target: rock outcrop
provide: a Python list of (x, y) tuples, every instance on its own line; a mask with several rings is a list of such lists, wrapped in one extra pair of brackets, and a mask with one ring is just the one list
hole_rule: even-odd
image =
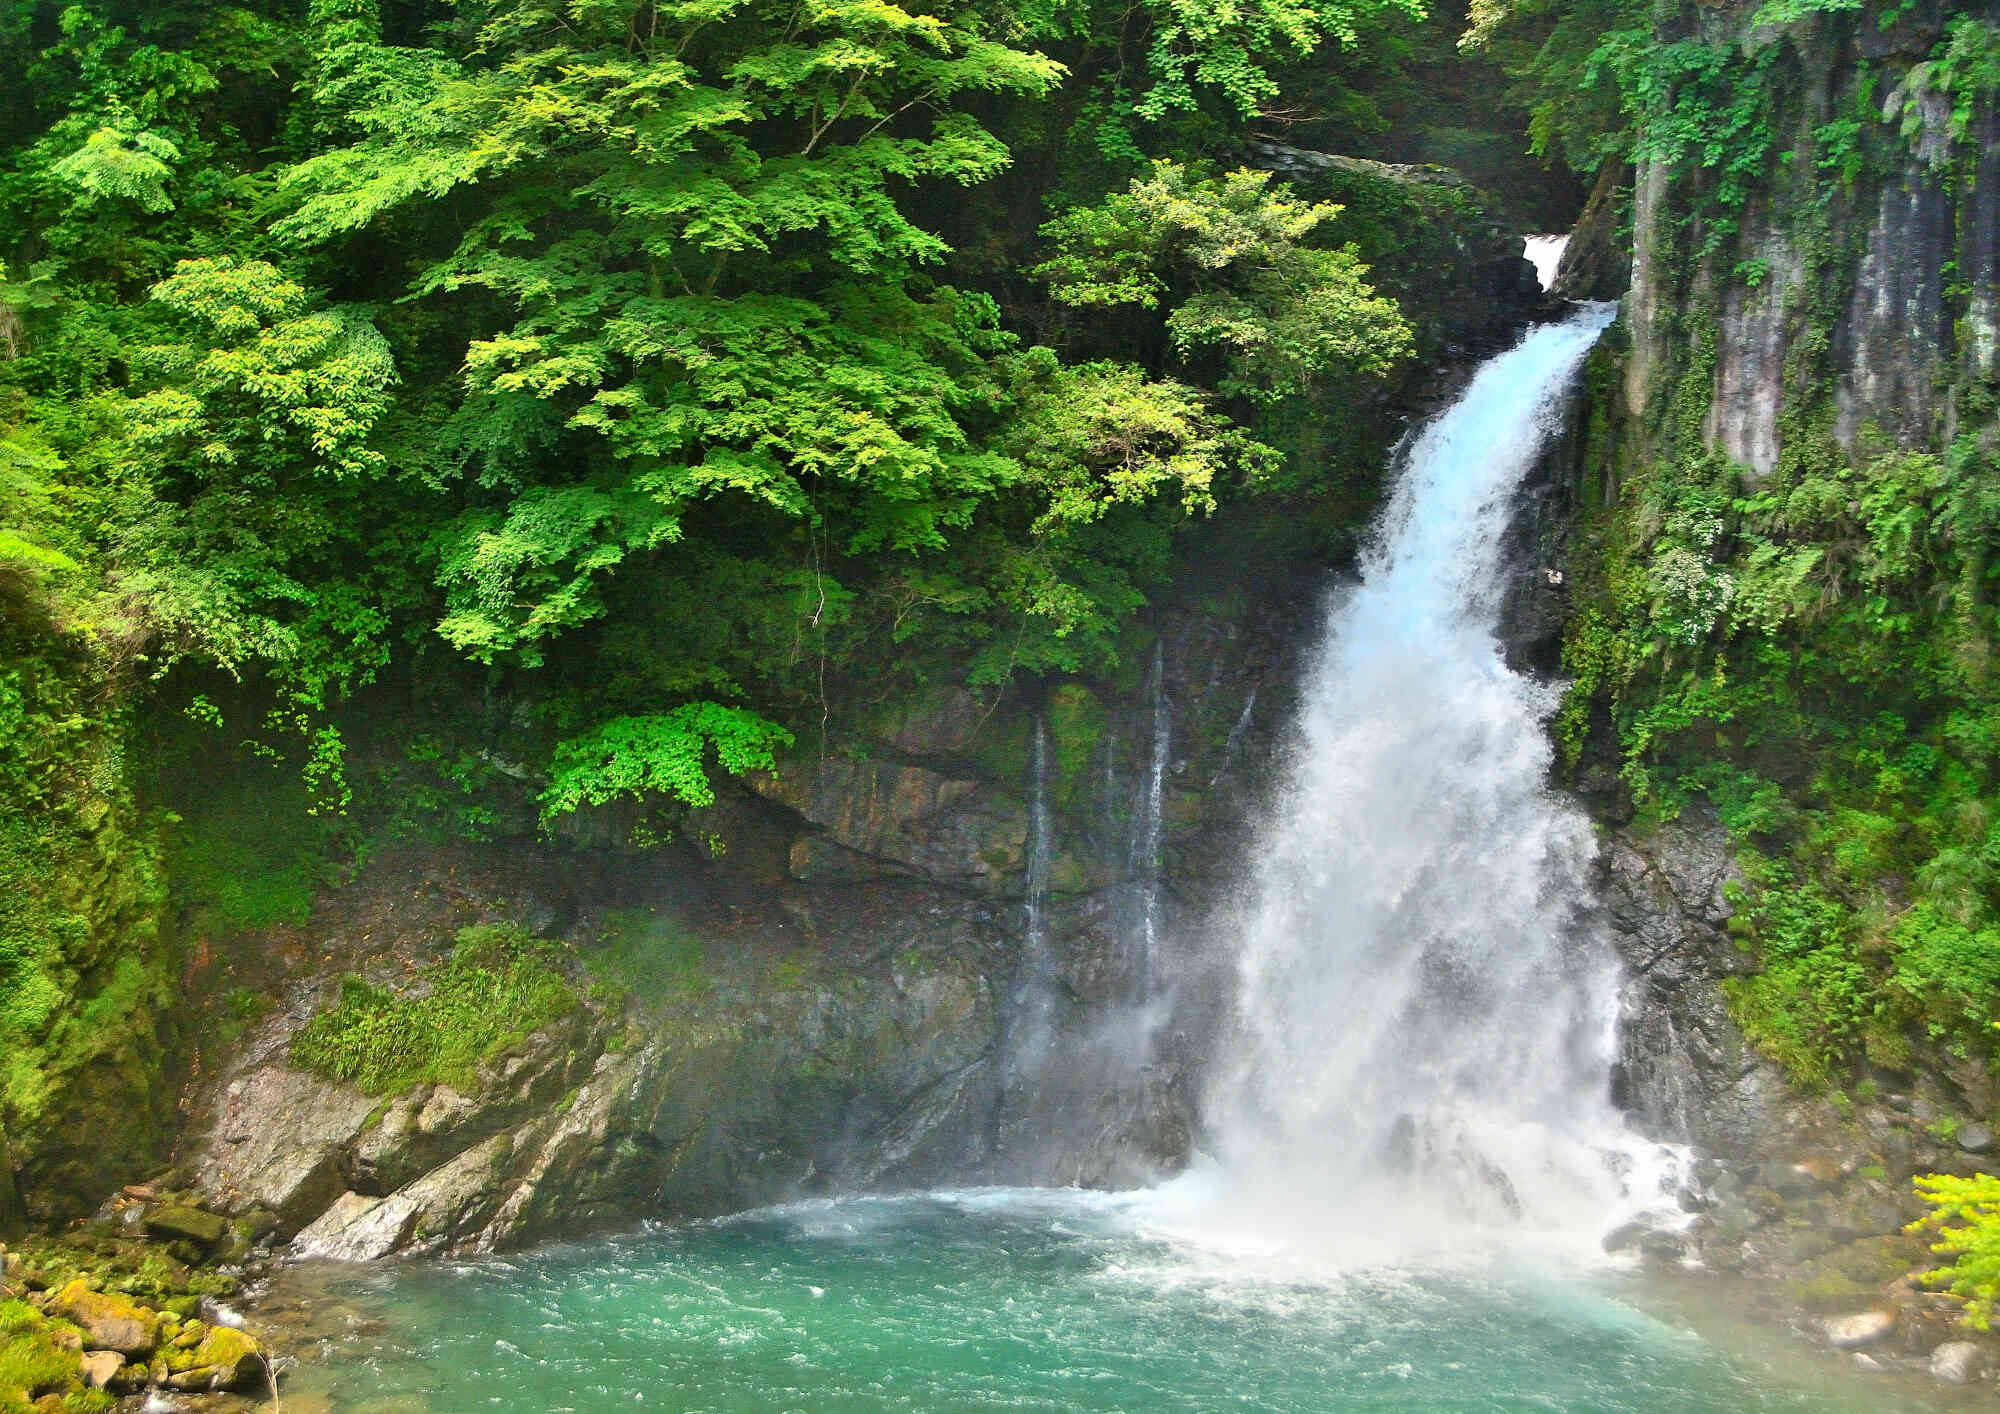
[(975, 1112), (988, 1090), (997, 1022), (992, 987), (964, 960), (914, 938), (884, 940), (887, 956), (833, 980), (808, 974), (809, 961), (783, 958), (764, 971), (704, 978), (689, 995), (594, 1006), (488, 1060), (464, 1092), (439, 1082), (381, 1098), (293, 1066), (287, 1048), (319, 993), (303, 987), (293, 1010), (270, 1018), (213, 1084), (204, 1134), (181, 1165), (184, 1178), (221, 1212), (270, 1213), (301, 1254), (362, 1260), (410, 1249), (494, 1250), (646, 1214), (695, 1216), (780, 1198), (863, 1171), (881, 1181), (919, 1182), (946, 1170), (980, 1137)]
[[(1710, 380), (1705, 433), (1708, 445), (1762, 477), (1776, 467), (1790, 413), (1813, 413), (1830, 386), (1833, 437), (1849, 451), (1868, 441), (1917, 448), (1949, 433), (1958, 415), (1956, 388), (1995, 378), (2000, 342), (2000, 117), (1990, 96), (1966, 95), (1968, 112), (1931, 85), (1929, 59), (1954, 13), (1992, 11), (1991, 5), (1947, 6), (1932, 1), (1849, 17), (1807, 13), (1784, 28), (1793, 106), (1782, 115), (1796, 170), (1773, 177), (1742, 212), (1732, 239), (1696, 248), (1713, 218), (1689, 188), (1699, 177), (1674, 180), (1658, 158), (1642, 164), (1636, 176), (1626, 410), (1640, 424), (1662, 413), (1680, 371)], [(1722, 5), (1695, 10), (1699, 38), (1754, 53), (1780, 39), (1778, 28), (1757, 24), (1758, 6)], [(1806, 154), (1831, 162), (1820, 145), (1863, 102), (1888, 120), (1858, 136), (1850, 177), (1836, 186), (1810, 179)]]

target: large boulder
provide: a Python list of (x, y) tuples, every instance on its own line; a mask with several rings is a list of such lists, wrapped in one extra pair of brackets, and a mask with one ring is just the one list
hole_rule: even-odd
[(261, 1207), (277, 1214), (284, 1232), (294, 1232), (317, 1216), (343, 1192), (342, 1157), (376, 1112), (379, 1101), (351, 1086), (325, 1080), (275, 1060), (235, 1076), (225, 1085), (213, 1125), (194, 1165), (194, 1183), (207, 1199), (232, 1212)]

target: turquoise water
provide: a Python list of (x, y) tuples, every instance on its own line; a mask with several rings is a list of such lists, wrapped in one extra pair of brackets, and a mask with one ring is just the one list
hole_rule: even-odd
[(286, 1409), (360, 1414), (657, 1409), (692, 1411), (1381, 1411), (1536, 1410), (1688, 1414), (1925, 1409), (1898, 1385), (1852, 1378), (1818, 1355), (1786, 1371), (1721, 1349), (1619, 1300), (1617, 1278), (1542, 1275), (1514, 1260), (1451, 1271), (1386, 1268), (1306, 1277), (1150, 1234), (1143, 1208), (1112, 1196), (978, 1189), (962, 1193), (810, 1203), (469, 1263), (293, 1268), (272, 1301), (312, 1312), (330, 1335), (334, 1359), (305, 1366), (291, 1381)]

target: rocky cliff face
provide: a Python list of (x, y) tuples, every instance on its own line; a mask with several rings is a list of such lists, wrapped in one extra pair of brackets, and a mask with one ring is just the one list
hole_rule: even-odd
[[(1698, 38), (1763, 67), (1774, 137), (1770, 176), (1733, 212), (1717, 202), (1712, 178), (1651, 161), (1601, 180), (1562, 287), (1567, 294), (1612, 294), (1621, 264), (1630, 270), (1623, 319), (1595, 358), (1578, 436), (1549, 468), (1527, 539), (1534, 555), (1574, 580), (1608, 554), (1622, 483), (1635, 468), (1693, 462), (1704, 449), (1737, 464), (1752, 487), (1798, 456), (1866, 459), (1890, 448), (1937, 450), (1991, 410), (2000, 203), (1992, 94), (1945, 93), (1929, 60), (1955, 17), (2000, 17), (1994, 6), (1920, 3), (1850, 14), (1812, 12), (1783, 27), (1754, 24), (1755, 4), (1662, 8), (1662, 39)], [(1645, 1239), (1654, 1255), (1772, 1279), (1797, 1307), (1839, 1319), (1811, 1330), (1833, 1344), (1917, 1357), (1961, 1339), (1950, 1300), (1923, 1293), (1904, 1278), (1929, 1256), (1902, 1227), (1923, 1212), (1909, 1181), (1917, 1173), (1991, 1170), (1995, 1095), (1990, 1068), (1915, 1038), (1906, 1063), (1862, 1064), (1830, 1094), (1803, 1094), (1748, 1044), (1730, 1015), (1729, 992), (1759, 964), (1736, 914), (1736, 847), (1714, 812), (1699, 804), (1662, 823), (1637, 821), (1611, 758), (1585, 754), (1571, 779), (1600, 825), (1604, 917), (1629, 975), (1616, 1097), (1646, 1132), (1694, 1145), (1702, 1157), (1687, 1230)], [(1552, 662), (1566, 604), (1521, 602), (1514, 611), (1522, 652)], [(1617, 182), (1628, 182), (1633, 226), (1629, 262), (1606, 258), (1616, 226)]]
[[(409, 1248), (498, 1249), (643, 1214), (703, 1215), (827, 1186), (930, 1182), (960, 1170), (984, 1140), (980, 1102), (989, 1101), (998, 998), (981, 969), (999, 939), (990, 917), (922, 889), (850, 893), (836, 912), (788, 897), (772, 908), (683, 909), (677, 927), (707, 935), (705, 959), (644, 990), (592, 988), (572, 1014), (491, 1055), (463, 1088), (435, 1081), (383, 1096), (310, 1072), (291, 1060), (290, 1045), (345, 971), (398, 985), (461, 923), (528, 916), (550, 892), (564, 889), (559, 870), (503, 851), (449, 857), (413, 852), (384, 862), (369, 881), (327, 897), (312, 922), (316, 961), (192, 1098), (190, 1136), (175, 1176), (222, 1213), (259, 1216), (303, 1253), (362, 1260)], [(587, 959), (605, 904), (585, 887), (571, 936)]]
[[(1995, 15), (1994, 7), (1921, 1), (1878, 16), (1810, 13), (1784, 27), (1753, 23), (1760, 6), (1737, 4), (1693, 9), (1695, 35), (1753, 55), (1784, 42), (1771, 81), (1785, 93), (1776, 145), (1790, 157), (1733, 220), (1733, 235), (1712, 239), (1720, 210), (1703, 202), (1698, 180), (1673, 177), (1660, 159), (1642, 163), (1634, 181), (1626, 411), (1639, 423), (1663, 416), (1683, 377), (1705, 383), (1708, 445), (1762, 476), (1776, 467), (1792, 417), (1817, 417), (1830, 401), (1832, 434), (1850, 452), (1865, 438), (1905, 448), (1930, 444), (1955, 426), (1959, 391), (2000, 372), (2000, 119), (1989, 100), (1970, 103), (1963, 118), (1927, 63), (1953, 15)], [(1856, 112), (1867, 109), (1851, 158), (1830, 148)], [(1832, 181), (1821, 168), (1851, 161), (1846, 180)]]
[[(996, 1181), (1132, 1185), (1178, 1168), (1191, 1145), (1201, 1032), (1220, 989), (1194, 923), (1227, 886), (1289, 712), (1292, 657), (1318, 604), (1319, 579), (1278, 572), (1239, 591), (1234, 615), (1216, 616), (1205, 592), (1162, 605), (1154, 663), (1125, 694), (1070, 683), (1039, 699), (993, 704), (952, 689), (903, 705), (841, 754), (803, 754), (733, 792), (712, 814), (704, 846), (627, 850), (585, 845), (403, 850), (374, 861), (354, 883), (324, 895), (306, 925), (238, 945), (239, 973), (203, 979), (213, 993), (232, 981), (274, 988), (281, 1003), (205, 1062), (185, 1104), (188, 1134), (168, 1179), (222, 1213), (259, 1222), (302, 1253), (363, 1260), (402, 1250), (492, 1250), (640, 1216), (699, 1216), (811, 1193)], [(578, 1009), (488, 1058), (471, 1081), (375, 1095), (296, 1064), (290, 1050), (303, 1024), (334, 1002), (343, 975), (415, 992), (459, 928), (503, 920), (563, 940), (580, 968), (594, 967), (608, 933), (639, 915), (658, 920), (700, 960), (692, 970), (612, 996), (580, 974)], [(1204, 1004), (1168, 1007), (1166, 979), (1171, 978)]]

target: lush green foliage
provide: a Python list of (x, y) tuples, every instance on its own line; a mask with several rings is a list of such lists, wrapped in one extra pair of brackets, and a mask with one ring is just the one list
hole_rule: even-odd
[[(1091, 86), (1109, 45), (1150, 51), (1153, 80), (1113, 104), (1130, 132), (1215, 97), (1240, 118), (1270, 95), (1274, 60), (1414, 21), (1413, 0), (1285, 0), (1242, 12), (1041, 10), (716, 0), (677, 6), (510, 0), (386, 10), (368, 0), (319, 0), (303, 9), (107, 4), (52, 11), (29, 5), (10, 20), (6, 75), (28, 100), (0, 131), (11, 161), (0, 202), (0, 588), (96, 678), (133, 686), (301, 769), (318, 811), (351, 808), (355, 693), (420, 672), (495, 683), (524, 702), (517, 755), (548, 780), (547, 816), (637, 790), (692, 807), (712, 791), (707, 769), (756, 765), (801, 722), (827, 719), (829, 672), (887, 661), (908, 681), (943, 669), (996, 685), (1022, 672), (1108, 667), (1186, 520), (1267, 479), (1279, 454), (1239, 429), (1242, 411), (1380, 381), (1402, 352), (1399, 316), (1352, 254), (1304, 242), (1328, 217), (1243, 174), (1212, 182), (1166, 167), (1190, 223), (1157, 252), (1184, 367), (1166, 370), (1145, 346), (1114, 360), (1023, 346), (995, 298), (1038, 252), (1026, 227), (1000, 264), (960, 258), (940, 230), (1012, 161), (1001, 125), (1028, 135), (1070, 69)], [(461, 744), (435, 740), (402, 774), (432, 794), (477, 791)], [(27, 771), (62, 760), (55, 708), (38, 704)], [(1256, 249), (1221, 258), (1218, 221), (1254, 227)], [(10, 667), (0, 687), (0, 740), (12, 699), (41, 701)], [(465, 829), (490, 828), (495, 812), (468, 800)], [(297, 912), (246, 904), (222, 910), (246, 920)]]
[(1392, 302), (1376, 297), (1354, 248), (1314, 249), (1303, 243), (1313, 230), (1341, 213), (1333, 204), (1306, 205), (1272, 191), (1270, 173), (1239, 170), (1218, 179), (1198, 180), (1177, 164), (1163, 162), (1097, 207), (1074, 209), (1043, 227), (1056, 253), (1033, 272), (1049, 281), (1058, 302), (1084, 308), (1136, 305), (1149, 310), (1166, 305), (1165, 328), (1182, 357), (1209, 347), (1221, 352), (1220, 390), (1267, 404), (1288, 397), (1319, 394), (1390, 372), (1411, 350), (1409, 328)]
[(704, 768), (704, 756), (711, 747), (723, 768), (732, 774), (775, 769), (774, 753), (793, 744), (791, 733), (741, 709), (703, 702), (685, 705), (665, 714), (616, 718), (562, 744), (557, 750), (550, 783), (541, 796), (545, 819), (624, 796), (641, 797), (655, 791), (697, 808), (712, 804), (715, 797)]
[(1942, 454), (1885, 452), (1857, 466), (1801, 425), (1775, 473), (1747, 488), (1723, 461), (1697, 454), (1647, 467), (1614, 517), (1612, 551), (1565, 648), (1574, 686), (1558, 727), (1574, 760), (1595, 704), (1610, 707), (1626, 786), (1641, 806), (1668, 815), (1696, 796), (1710, 799), (1742, 846), (1747, 888), (1732, 926), (1764, 971), (1731, 984), (1738, 1015), (1753, 1039), (1806, 1083), (1837, 1084), (1860, 1049), (1893, 1066), (1908, 1063), (1910, 1035), (1983, 1056), (2000, 972), (2000, 834), (2000, 698), (1988, 663), (1995, 632), (1991, 548), (2000, 538), (2000, 475), (1989, 429), (1966, 433)]
[(1929, 1232), (1936, 1237), (1930, 1250), (1952, 1259), (1922, 1276), (1927, 1285), (1942, 1287), (1965, 1303), (1964, 1324), (1980, 1330), (1989, 1329), (2000, 1292), (2000, 1176), (1980, 1174), (1969, 1177), (1930, 1173), (1915, 1179), (1917, 1193), (1933, 1210), (1909, 1229)]
[(344, 981), (336, 1004), (313, 1017), (295, 1036), (290, 1054), (295, 1063), (318, 1074), (352, 1083), (371, 1095), (397, 1095), (420, 1083), (441, 1082), (469, 1092), (476, 1084), (479, 1065), (578, 1009), (579, 999), (557, 963), (556, 948), (503, 925), (462, 929), (450, 957), (419, 971), (408, 990), (396, 991), (351, 976)]
[(1739, 43), (1733, 30), (1702, 22), (1694, 6), (1659, 7), (1637, 0), (1474, 0), (1463, 46), (1493, 55), (1515, 78), (1518, 97), (1529, 105), (1535, 150), (1563, 156), (1580, 169), (1608, 162), (1658, 163), (1694, 200), (1684, 203), (1685, 216), (1701, 225), (1705, 254), (1725, 249), (1736, 234), (1745, 205), (1783, 180), (1783, 164), (1800, 174), (1801, 156), (1852, 185), (1864, 161), (1866, 141), (1893, 119), (1907, 143), (1922, 140), (1928, 95), (1947, 102), (1949, 137), (1962, 143), (1975, 105), (2000, 88), (2000, 25), (1974, 15), (1951, 16), (1934, 51), (1885, 96), (1874, 92), (1875, 74), (1863, 63), (1841, 112), (1813, 129), (1811, 143), (1798, 150), (1792, 122), (1802, 95), (1800, 46), (1824, 43), (1821, 26), (1892, 28), (1910, 7), (1882, 0), (1769, 0), (1750, 17), (1756, 41)]

